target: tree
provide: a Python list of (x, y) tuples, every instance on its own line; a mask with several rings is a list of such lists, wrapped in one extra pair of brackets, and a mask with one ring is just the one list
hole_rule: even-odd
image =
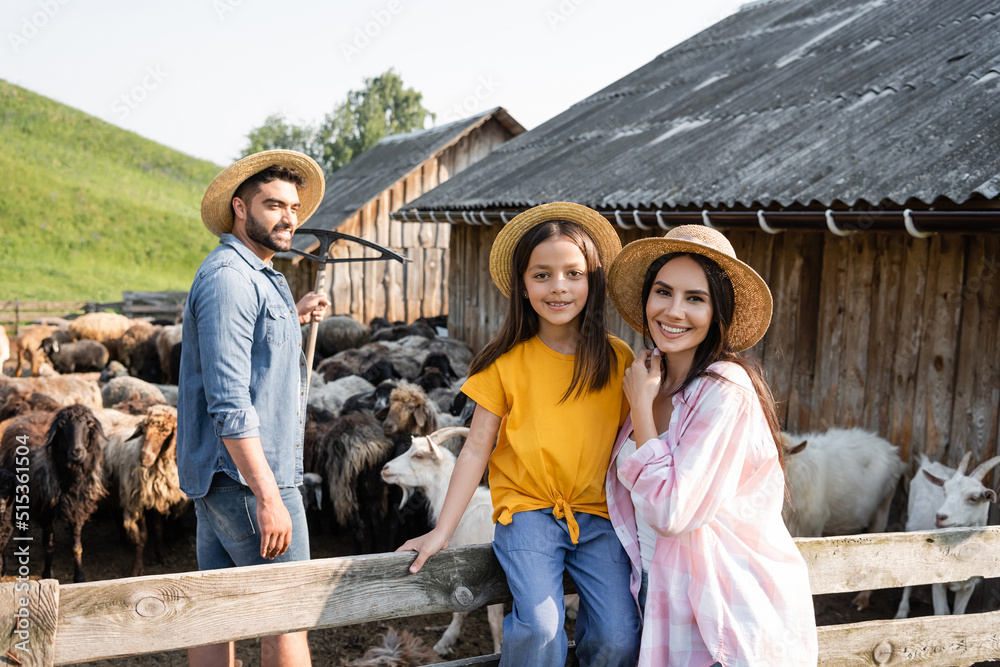
[(434, 117), (422, 104), (422, 94), (411, 88), (405, 88), (400, 76), (391, 69), (381, 75), (365, 79), (365, 86), (362, 90), (350, 91), (346, 100), (327, 116), (317, 131), (316, 143), (321, 152), (317, 159), (329, 175), (387, 136), (423, 128), (426, 116)]
[(313, 129), (307, 126), (301, 126), (288, 122), (281, 113), (268, 116), (262, 126), (254, 129), (247, 135), (248, 146), (242, 150), (241, 158), (261, 151), (277, 149), (295, 150), (313, 156), (313, 138), (315, 133)]
[(349, 91), (346, 100), (336, 107), (317, 128), (291, 124), (279, 113), (267, 118), (262, 126), (251, 131), (247, 136), (249, 144), (243, 152), (244, 156), (263, 150), (281, 148), (301, 151), (313, 157), (329, 176), (386, 136), (422, 129), (428, 115), (433, 121), (434, 115), (422, 106), (422, 94), (411, 88), (405, 88), (400, 76), (391, 69), (378, 76), (364, 79), (364, 89)]

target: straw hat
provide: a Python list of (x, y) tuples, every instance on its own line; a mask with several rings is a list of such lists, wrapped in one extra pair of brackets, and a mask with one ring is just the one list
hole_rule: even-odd
[(645, 320), (645, 306), (641, 304), (643, 283), (649, 266), (662, 255), (681, 252), (701, 255), (714, 261), (725, 271), (733, 285), (735, 296), (734, 318), (729, 332), (730, 343), (735, 351), (747, 350), (763, 337), (770, 322), (773, 304), (770, 292), (765, 282), (751, 267), (737, 259), (732, 245), (719, 231), (700, 225), (682, 225), (671, 230), (663, 237), (641, 239), (628, 244), (617, 257), (609, 272), (609, 294), (619, 313), (632, 328), (642, 334)]
[(300, 204), (297, 219), (297, 227), (305, 222), (315, 211), (323, 199), (325, 188), (325, 179), (321, 168), (312, 158), (299, 152), (287, 150), (270, 150), (247, 156), (222, 171), (211, 183), (205, 193), (201, 207), (202, 220), (207, 228), (218, 237), (223, 233), (231, 233), (234, 225), (234, 215), (231, 203), (236, 191), (245, 180), (271, 166), (283, 166), (297, 171), (306, 182), (307, 188), (298, 189)]
[(534, 207), (519, 214), (505, 225), (494, 242), (490, 256), (490, 273), (495, 284), (506, 297), (510, 298), (511, 268), (513, 253), (520, 239), (532, 228), (544, 222), (561, 220), (573, 222), (581, 226), (594, 241), (603, 267), (608, 267), (621, 250), (621, 242), (615, 230), (607, 220), (597, 212), (583, 205), (566, 202), (555, 202)]

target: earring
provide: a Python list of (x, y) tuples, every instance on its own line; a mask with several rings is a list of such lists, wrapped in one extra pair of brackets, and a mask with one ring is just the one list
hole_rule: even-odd
[(523, 294), (523, 298), (528, 298), (528, 295), (526, 291), (524, 291)]

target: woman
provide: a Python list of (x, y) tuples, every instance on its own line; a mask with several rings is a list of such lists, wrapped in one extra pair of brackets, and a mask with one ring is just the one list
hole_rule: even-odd
[(698, 224), (674, 228), (664, 238), (643, 239), (629, 244), (615, 260), (609, 275), (609, 294), (624, 319), (655, 346), (642, 352), (625, 374), (624, 387), (632, 412), (618, 436), (607, 475), (609, 515), (632, 563), (631, 589), (644, 616), (639, 664), (686, 667), (795, 666), (817, 664), (817, 636), (806, 566), (781, 519), (784, 485), (778, 424), (773, 399), (757, 367), (737, 354), (761, 339), (770, 321), (772, 302), (766, 283), (737, 257), (723, 234)]

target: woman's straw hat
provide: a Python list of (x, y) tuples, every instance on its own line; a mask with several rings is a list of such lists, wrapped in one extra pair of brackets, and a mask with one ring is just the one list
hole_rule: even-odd
[(314, 160), (303, 153), (287, 150), (270, 150), (247, 156), (222, 171), (211, 183), (205, 193), (201, 207), (202, 220), (207, 228), (216, 236), (232, 232), (234, 221), (232, 201), (236, 191), (246, 179), (272, 166), (283, 166), (297, 171), (305, 180), (307, 187), (298, 189), (300, 204), (297, 219), (297, 227), (306, 221), (315, 211), (323, 199), (325, 188), (325, 180), (322, 170)]
[(510, 298), (511, 271), (512, 257), (517, 244), (527, 231), (541, 223), (560, 220), (573, 222), (581, 226), (594, 241), (603, 267), (608, 268), (621, 249), (621, 242), (615, 230), (607, 220), (597, 212), (583, 205), (566, 202), (555, 202), (534, 207), (519, 214), (505, 225), (494, 242), (490, 256), (490, 270), (493, 281), (506, 298)]
[(717, 263), (726, 273), (733, 285), (735, 296), (734, 318), (729, 331), (730, 344), (734, 351), (742, 351), (751, 347), (762, 338), (770, 323), (773, 305), (771, 294), (765, 282), (751, 267), (736, 258), (733, 247), (722, 233), (701, 225), (682, 225), (671, 230), (663, 237), (641, 239), (628, 244), (617, 257), (609, 272), (609, 293), (614, 304), (625, 321), (638, 332), (644, 333), (645, 305), (641, 303), (643, 285), (648, 268), (659, 256), (675, 253), (687, 253), (701, 255)]

